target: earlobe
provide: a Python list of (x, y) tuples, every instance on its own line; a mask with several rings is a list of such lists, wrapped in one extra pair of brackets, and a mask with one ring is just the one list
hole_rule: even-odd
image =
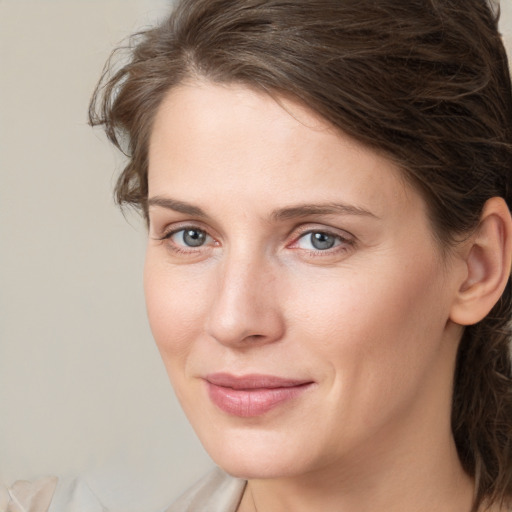
[(461, 284), (451, 310), (450, 317), (452, 321), (461, 325), (472, 325), (483, 319), (489, 312), (499, 299), (504, 290), (511, 273), (512, 247), (512, 220), (510, 212), (504, 199), (499, 197), (494, 197), (487, 201), (483, 210), (478, 228), (469, 240), (465, 251), (464, 262), (467, 272), (465, 279)]

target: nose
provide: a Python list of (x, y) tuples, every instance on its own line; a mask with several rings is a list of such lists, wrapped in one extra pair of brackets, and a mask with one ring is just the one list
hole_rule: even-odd
[(276, 341), (282, 338), (285, 328), (284, 316), (279, 298), (279, 280), (275, 276), (276, 269), (272, 269), (271, 263), (253, 258), (235, 257), (223, 262), (218, 270), (213, 300), (207, 323), (207, 333), (221, 344), (240, 347), (260, 345)]

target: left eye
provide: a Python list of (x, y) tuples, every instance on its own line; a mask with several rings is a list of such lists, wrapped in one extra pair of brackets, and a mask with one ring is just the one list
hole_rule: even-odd
[(209, 242), (211, 237), (204, 231), (200, 229), (194, 228), (185, 228), (180, 230), (173, 233), (170, 237), (175, 244), (183, 246), (190, 247), (194, 248), (202, 246)]
[(340, 236), (335, 235), (325, 232), (319, 231), (315, 231), (306, 233), (298, 239), (297, 246), (302, 249), (310, 250), (325, 251), (330, 249), (340, 244), (342, 240)]

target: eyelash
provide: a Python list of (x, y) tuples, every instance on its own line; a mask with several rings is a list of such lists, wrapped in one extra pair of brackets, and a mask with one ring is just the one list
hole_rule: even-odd
[(295, 237), (293, 243), (287, 247), (293, 247), (298, 245), (301, 240), (308, 236), (312, 236), (314, 234), (325, 235), (329, 237), (333, 237), (335, 245), (326, 249), (304, 249), (310, 254), (316, 257), (331, 256), (348, 250), (354, 246), (356, 242), (354, 238), (344, 236), (339, 233), (326, 229), (316, 229), (306, 228), (305, 230), (300, 232), (298, 236)]
[[(301, 240), (308, 236), (315, 234), (319, 234), (335, 238), (335, 246), (324, 249), (302, 249), (315, 257), (321, 257), (330, 256), (347, 251), (356, 244), (356, 240), (351, 237), (345, 237), (340, 234), (327, 229), (318, 229), (304, 228), (304, 230), (300, 230), (298, 236), (295, 236), (292, 243), (287, 245), (287, 248), (295, 248)], [(170, 241), (167, 248), (177, 254), (192, 255), (197, 254), (209, 246), (205, 244), (196, 247), (190, 246), (181, 246), (171, 241), (172, 237), (180, 232), (193, 231), (203, 233), (207, 239), (216, 240), (204, 229), (194, 225), (184, 225), (166, 232), (161, 236), (156, 239), (163, 242)]]
[(174, 252), (178, 254), (196, 254), (202, 250), (204, 250), (205, 245), (197, 246), (197, 248), (191, 246), (186, 247), (178, 245), (172, 242), (171, 240), (173, 236), (181, 232), (191, 231), (195, 231), (203, 233), (208, 238), (214, 239), (210, 234), (209, 236), (206, 230), (196, 226), (192, 225), (184, 225), (164, 233), (163, 236), (157, 238), (157, 240), (164, 242), (169, 240), (168, 248)]

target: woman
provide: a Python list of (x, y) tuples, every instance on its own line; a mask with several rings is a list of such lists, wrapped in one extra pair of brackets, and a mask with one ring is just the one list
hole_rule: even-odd
[(220, 469), (182, 497), (170, 511), (449, 511), (510, 510), (512, 493), (512, 380), (509, 356), (511, 299), (512, 222), (511, 218), (512, 100), (506, 55), (496, 27), (497, 20), (484, 0), (425, 0), (403, 4), (392, 0), (182, 0), (164, 23), (135, 37), (128, 64), (105, 74), (91, 105), (91, 124), (104, 126), (110, 138), (129, 158), (115, 190), (119, 203), (137, 206), (148, 221), (149, 234), (144, 280), (150, 325), (178, 398), (204, 446)]

